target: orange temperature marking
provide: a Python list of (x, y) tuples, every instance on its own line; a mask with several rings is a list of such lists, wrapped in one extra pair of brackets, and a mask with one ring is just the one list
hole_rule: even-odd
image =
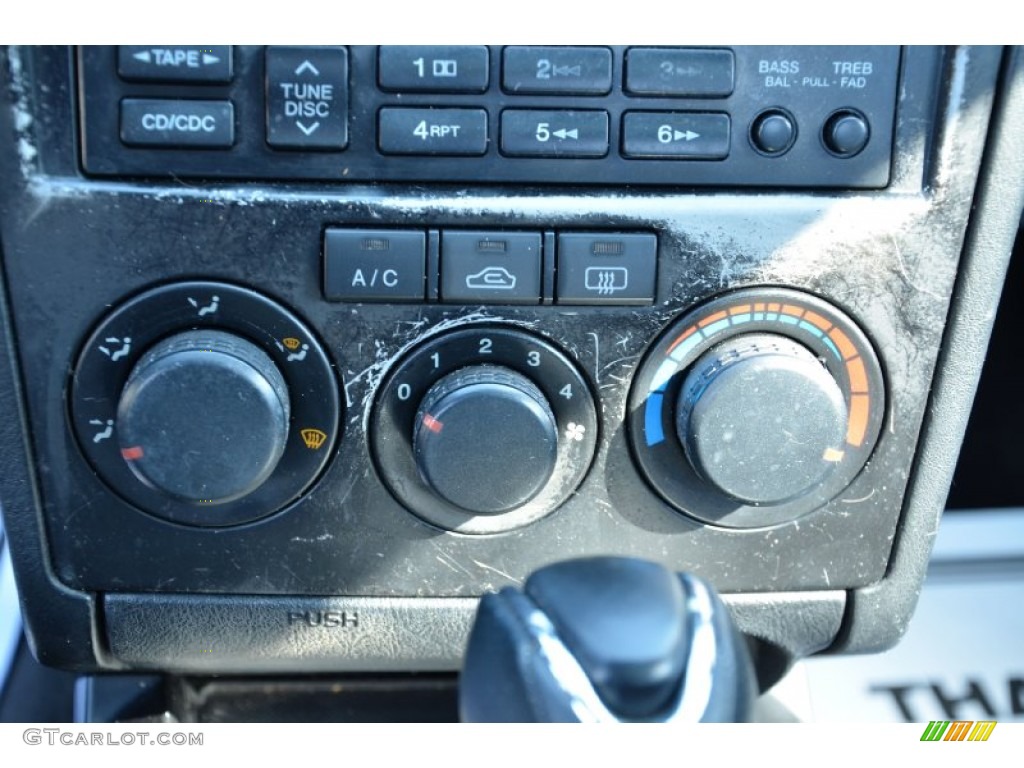
[(857, 356), (857, 351), (855, 347), (848, 337), (839, 328), (833, 328), (828, 334), (838, 348), (844, 360)]
[(698, 327), (702, 328), (710, 324), (726, 318), (727, 314), (724, 310), (715, 313), (705, 318), (698, 323)]
[(805, 311), (803, 308), (795, 305), (784, 304), (781, 308), (782, 314), (798, 317), (802, 317)]
[(765, 304), (763, 303), (755, 303), (754, 306), (754, 311), (757, 312), (764, 312), (765, 310)]
[(827, 319), (816, 313), (809, 310), (804, 314), (804, 319), (823, 331), (826, 331), (833, 326)]
[(729, 308), (729, 313), (731, 316), (749, 313), (753, 310), (751, 305), (738, 305), (733, 307)]
[(862, 358), (857, 357), (846, 362), (847, 371), (850, 381), (851, 392), (858, 393), (867, 393), (869, 389), (866, 371)]
[(779, 313), (781, 306), (779, 303), (767, 303), (767, 311), (773, 313)]
[(680, 336), (675, 339), (667, 350), (666, 355), (670, 354), (674, 349), (678, 345), (698, 330), (696, 326), (691, 326), (683, 332)]
[(858, 447), (863, 444), (866, 434), (868, 420), (870, 397), (864, 394), (856, 394), (851, 396), (847, 435), (846, 439), (849, 444)]

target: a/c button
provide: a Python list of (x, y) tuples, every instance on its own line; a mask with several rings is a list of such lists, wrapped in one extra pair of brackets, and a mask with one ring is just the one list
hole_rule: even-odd
[(425, 233), (420, 231), (405, 231), (358, 229), (330, 229), (325, 232), (324, 253), (324, 294), (328, 300), (368, 302), (403, 302), (424, 300), (426, 241)]

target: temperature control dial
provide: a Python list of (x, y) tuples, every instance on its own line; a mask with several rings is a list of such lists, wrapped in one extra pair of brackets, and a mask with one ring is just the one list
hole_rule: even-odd
[(434, 337), (412, 351), (389, 376), (380, 391), (370, 436), (379, 472), (392, 493), (409, 510), (435, 526), (464, 533), (481, 534), (511, 530), (550, 514), (580, 485), (593, 457), (597, 440), (597, 414), (588, 385), (568, 358), (546, 340), (516, 329), (475, 325)]
[(822, 364), (806, 348), (780, 335), (759, 334), (736, 337), (708, 351), (696, 362), (684, 380), (677, 403), (676, 431), (692, 467), (702, 479), (728, 496), (749, 504), (777, 504), (800, 496), (821, 484), (836, 467), (835, 458), (841, 455), (848, 413), (841, 389)]
[(752, 289), (734, 292), (695, 309), (673, 324), (652, 348), (638, 370), (630, 397), (629, 434), (636, 461), (651, 486), (676, 509), (703, 522), (738, 528), (769, 526), (793, 520), (822, 506), (841, 493), (860, 472), (873, 450), (884, 415), (884, 391), (879, 363), (866, 337), (842, 312), (815, 297), (785, 289)]

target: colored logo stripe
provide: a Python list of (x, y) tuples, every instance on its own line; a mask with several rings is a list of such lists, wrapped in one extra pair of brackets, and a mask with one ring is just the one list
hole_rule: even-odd
[(920, 741), (939, 741), (949, 725), (949, 721), (930, 721), (921, 737)]
[(930, 721), (926, 727), (920, 739), (922, 741), (987, 741), (998, 721)]

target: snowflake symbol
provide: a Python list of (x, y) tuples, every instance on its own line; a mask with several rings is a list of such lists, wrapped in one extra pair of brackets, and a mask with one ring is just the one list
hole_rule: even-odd
[(571, 421), (567, 426), (565, 432), (565, 437), (570, 440), (583, 441), (586, 430), (585, 426)]

